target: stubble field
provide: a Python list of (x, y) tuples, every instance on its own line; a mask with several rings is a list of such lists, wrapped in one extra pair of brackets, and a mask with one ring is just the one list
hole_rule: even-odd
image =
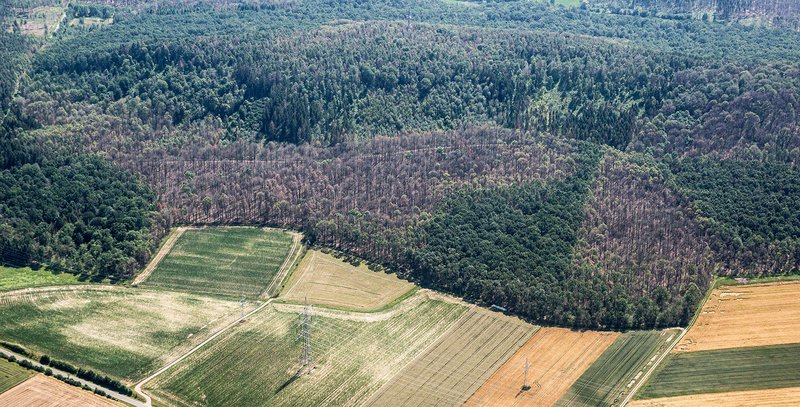
[(97, 395), (89, 391), (62, 382), (54, 378), (45, 376), (41, 374), (37, 374), (24, 382), (0, 395), (0, 406), (29, 407), (42, 407), (46, 406), (63, 407), (122, 407), (126, 405)]
[[(588, 331), (579, 332), (561, 328), (542, 328), (480, 387), (465, 404), (465, 406), (507, 407), (524, 406), (549, 406), (555, 403), (569, 388), (597, 359), (618, 337), (619, 333)], [(527, 391), (521, 390), (524, 380), (524, 367), (527, 359), (529, 366), (528, 378), (531, 389)]]
[(357, 267), (320, 251), (309, 250), (290, 278), (281, 295), (282, 299), (294, 302), (303, 302), (307, 300), (310, 304), (315, 304), (350, 310), (364, 311), (375, 310), (385, 306), (412, 290), (414, 285), (391, 274), (369, 270), (364, 263)]
[(800, 343), (800, 302), (800, 283), (779, 283), (774, 284), (724, 286), (714, 290), (702, 310), (695, 323), (675, 349), (674, 353), (756, 346), (762, 346), (795, 343)]
[(368, 401), (364, 406), (459, 406), (465, 402), (475, 390), (483, 384), (487, 378), (524, 344), (537, 328), (518, 319), (509, 317), (480, 308), (475, 308), (462, 318), (452, 330), (448, 332), (427, 350), (405, 368)]

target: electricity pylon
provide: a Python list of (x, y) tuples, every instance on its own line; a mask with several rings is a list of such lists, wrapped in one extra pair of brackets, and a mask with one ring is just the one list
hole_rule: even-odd
[(302, 342), (303, 347), (300, 359), (300, 367), (298, 370), (297, 374), (300, 375), (304, 369), (311, 365), (312, 361), (311, 334), (312, 315), (311, 310), (311, 306), (308, 304), (306, 299), (303, 313), (300, 317), (298, 340)]

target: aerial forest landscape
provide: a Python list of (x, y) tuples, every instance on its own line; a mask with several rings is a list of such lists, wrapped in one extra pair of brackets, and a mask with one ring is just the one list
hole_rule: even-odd
[(554, 406), (799, 406), (800, 395), (800, 1), (773, 0), (1, 0), (0, 5), (0, 407), (394, 406), (493, 407)]

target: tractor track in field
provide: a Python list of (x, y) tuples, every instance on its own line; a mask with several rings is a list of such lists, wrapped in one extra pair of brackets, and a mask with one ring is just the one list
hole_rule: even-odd
[(174, 232), (171, 233), (160, 249), (140, 274), (138, 274), (132, 283), (132, 286), (137, 286), (145, 281), (154, 271), (163, 259), (172, 249), (178, 240), (189, 227), (177, 227)]

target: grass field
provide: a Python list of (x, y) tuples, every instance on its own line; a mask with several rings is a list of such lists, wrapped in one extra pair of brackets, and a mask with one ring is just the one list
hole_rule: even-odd
[(434, 300), (427, 300), (402, 314), (383, 321), (373, 322), (360, 322), (315, 316), (312, 329), (313, 371), (297, 377), (301, 347), (297, 340), (298, 313), (279, 312), (269, 305), (244, 324), (225, 334), (147, 384), (147, 390), (161, 403), (178, 406), (207, 405), (268, 406), (352, 406), (359, 405), (398, 371), (430, 344), (436, 341), (466, 310), (465, 306)]
[(125, 405), (97, 395), (89, 391), (62, 382), (56, 379), (39, 374), (37, 374), (23, 383), (4, 393), (0, 394), (0, 406), (29, 407), (55, 406), (60, 407), (121, 407)]
[(211, 330), (238, 317), (240, 311), (238, 302), (192, 295), (148, 290), (119, 288), (108, 291), (85, 291), (69, 292), (61, 291), (23, 295), (16, 297), (8, 295), (0, 297), (0, 313), (2, 320), (0, 327), (0, 339), (21, 344), (30, 350), (86, 367), (129, 381), (140, 378), (149, 371), (201, 339)]
[(0, 394), (33, 376), (35, 372), (24, 368), (14, 363), (8, 361), (3, 358), (0, 358)]
[(18, 19), (23, 34), (38, 36), (50, 35), (55, 32), (64, 13), (64, 7), (58, 6), (43, 6), (30, 9), (23, 18)]
[(303, 302), (307, 299), (309, 303), (343, 309), (360, 311), (375, 310), (388, 305), (414, 288), (413, 284), (400, 279), (394, 274), (372, 271), (364, 264), (357, 267), (327, 254), (313, 250), (309, 250), (287, 283), (281, 295), (282, 299), (297, 302)]
[(461, 406), (483, 382), (524, 344), (536, 330), (536, 328), (515, 318), (512, 318), (483, 309), (477, 308), (472, 310), (450, 331), (397, 375), (367, 402), (364, 406)]
[(257, 297), (272, 281), (279, 270), (292, 245), (292, 235), (279, 231), (270, 231), (257, 228), (222, 227), (220, 228), (196, 229), (186, 230), (177, 241), (172, 249), (142, 286), (159, 287), (165, 289), (217, 295)]
[(72, 285), (80, 283), (75, 275), (66, 273), (54, 274), (43, 269), (35, 271), (27, 267), (23, 268), (13, 268), (0, 266), (0, 291), (6, 291), (32, 287), (59, 285)]
[(800, 386), (800, 344), (728, 349), (671, 354), (637, 395), (641, 399), (710, 393), (795, 387)]
[(723, 286), (714, 290), (702, 309), (696, 321), (673, 352), (688, 352), (743, 347), (796, 343), (800, 343), (800, 304), (800, 283), (777, 283), (773, 284), (730, 286)]
[[(464, 406), (484, 406), (499, 407), (553, 405), (584, 372), (618, 337), (619, 333), (588, 331), (579, 332), (561, 328), (542, 328), (477, 390)], [(521, 390), (524, 380), (524, 367), (527, 359), (529, 366), (529, 383), (532, 388), (526, 392)]]
[(584, 406), (615, 405), (623, 399), (634, 383), (642, 377), (644, 371), (651, 366), (656, 356), (664, 352), (668, 345), (680, 331), (675, 329), (660, 331), (638, 331), (623, 333), (614, 342), (584, 373), (569, 389), (565, 395), (555, 404), (559, 406)]
[(631, 407), (689, 407), (702, 406), (725, 407), (745, 407), (760, 406), (783, 407), (794, 407), (800, 405), (800, 387), (789, 388), (731, 392), (695, 395), (643, 400), (635, 400), (627, 405)]

